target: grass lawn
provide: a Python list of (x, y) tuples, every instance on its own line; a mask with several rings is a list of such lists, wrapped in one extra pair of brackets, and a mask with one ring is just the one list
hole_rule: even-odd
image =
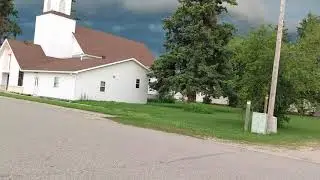
[(283, 145), (285, 146), (304, 145), (311, 143), (320, 143), (320, 118), (292, 116), (291, 121), (287, 128), (279, 129), (279, 134), (265, 136), (248, 133), (243, 133), (243, 113), (241, 109), (219, 106), (198, 104), (194, 105), (177, 103), (178, 104), (169, 104), (149, 103), (145, 105), (106, 102), (86, 101), (67, 102), (63, 101), (12, 94), (2, 93), (0, 91), (0, 96), (4, 96), (33, 101), (77, 109), (103, 113), (118, 116), (111, 120), (124, 124), (153, 129), (192, 136), (199, 137), (214, 137), (222, 139), (262, 144)]

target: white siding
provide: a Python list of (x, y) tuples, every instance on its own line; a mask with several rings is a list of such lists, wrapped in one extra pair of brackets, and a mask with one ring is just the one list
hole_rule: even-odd
[[(229, 104), (229, 99), (227, 97), (213, 98), (211, 96), (212, 104), (227, 105)], [(174, 96), (175, 99), (178, 100), (187, 100), (187, 97), (185, 97), (180, 93), (176, 93)], [(201, 103), (203, 102), (203, 98), (206, 97), (200, 93), (199, 92), (196, 96), (196, 102)]]
[[(212, 104), (227, 105), (229, 105), (229, 99), (226, 97), (221, 96), (220, 98), (211, 98), (212, 102)], [(203, 98), (206, 97), (200, 93), (198, 93), (196, 97), (196, 102), (203, 102)]]
[[(2, 79), (3, 73), (10, 73), (9, 79), (8, 90), (11, 91), (16, 92), (20, 92), (19, 88), (17, 88), (18, 84), (18, 80), (20, 67), (14, 55), (11, 50), (9, 45), (7, 41), (3, 44), (3, 45), (0, 52), (0, 75), (1, 83), (5, 83), (7, 81)], [(2, 86), (7, 84), (0, 84)], [(11, 55), (11, 56), (9, 55), (10, 53)]]
[(74, 36), (73, 34), (72, 38), (73, 36), (72, 47), (72, 56), (79, 57), (79, 55), (85, 54), (84, 53), (75, 37)]
[[(222, 97), (218, 98), (211, 98), (212, 102), (212, 104), (227, 105), (229, 104), (229, 100), (228, 97)], [(174, 94), (173, 98), (177, 100), (182, 100), (186, 101), (187, 99), (187, 97), (182, 95), (180, 92)], [(148, 92), (148, 96), (150, 99), (155, 98), (158, 94), (159, 93), (155, 90), (149, 89)], [(199, 92), (196, 96), (196, 102), (202, 103), (205, 96), (200, 93)], [(156, 80), (156, 78), (151, 78), (150, 82), (155, 82)]]
[(53, 14), (47, 14), (41, 15), (36, 17), (36, 22), (34, 42), (36, 44), (41, 45), (42, 48), (47, 56), (59, 58), (65, 58), (72, 57), (74, 49), (74, 44), (75, 38), (74, 40), (73, 33), (75, 32), (76, 22), (75, 20), (70, 19)]
[[(74, 90), (75, 84), (75, 75), (68, 74), (46, 73), (32, 73), (26, 72), (24, 75), (23, 87), (24, 85), (23, 93), (26, 94), (38, 96), (55, 98), (59, 99), (74, 100), (75, 88)], [(54, 87), (54, 79), (55, 77), (59, 77), (59, 87)], [(38, 78), (38, 87), (35, 86), (35, 79), (36, 75)]]
[[(147, 70), (139, 65), (133, 61), (126, 62), (98, 69), (81, 73), (77, 75), (76, 84), (76, 98), (79, 99), (86, 97), (90, 100), (107, 101), (111, 101), (133, 103), (146, 103), (147, 99), (148, 85)], [(100, 92), (100, 82), (102, 81), (106, 82), (106, 88), (105, 92)], [(136, 79), (140, 79), (140, 88), (136, 88)]]

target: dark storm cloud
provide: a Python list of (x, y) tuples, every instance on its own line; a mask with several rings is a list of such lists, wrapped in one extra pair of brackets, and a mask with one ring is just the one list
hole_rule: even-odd
[[(81, 20), (80, 24), (128, 38), (146, 43), (155, 54), (159, 54), (162, 50), (163, 34), (161, 27), (162, 19), (170, 15), (177, 6), (177, 0), (79, 0), (76, 7), (77, 13)], [(279, 0), (238, 0), (239, 5), (236, 7), (229, 7), (230, 15), (224, 19), (237, 25), (240, 32), (245, 32), (252, 27), (264, 23), (276, 23), (279, 12)], [(20, 24), (24, 32), (20, 39), (33, 39), (35, 17), (42, 13), (43, 0), (16, 0), (15, 2), (20, 14)], [(287, 4), (286, 25), (290, 27), (290, 31), (295, 31), (295, 27), (304, 16), (310, 11), (320, 14), (320, 10), (318, 8), (320, 4), (319, 0), (289, 0)]]

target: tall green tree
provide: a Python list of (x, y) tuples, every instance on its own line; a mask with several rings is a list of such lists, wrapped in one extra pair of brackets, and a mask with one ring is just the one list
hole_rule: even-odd
[(310, 13), (302, 20), (297, 28), (297, 30), (299, 37), (300, 38), (304, 37), (306, 34), (307, 27), (313, 24), (320, 24), (320, 17), (314, 14)]
[(226, 87), (226, 81), (229, 77), (230, 70), (231, 66), (229, 62), (230, 53), (226, 47), (233, 34), (235, 29), (232, 25), (224, 23), (219, 23), (219, 16), (227, 11), (225, 3), (236, 5), (236, 0), (179, 0), (180, 5), (175, 13), (170, 17), (164, 20), (164, 29), (166, 33), (165, 38), (166, 38), (165, 45), (166, 53), (157, 60), (152, 67), (152, 76), (156, 78), (156, 82), (152, 84), (152, 88), (156, 90), (161, 94), (169, 91), (179, 92), (187, 96), (190, 102), (195, 101), (196, 93), (201, 93), (210, 96), (216, 97), (224, 94), (224, 90)]
[[(254, 111), (263, 112), (264, 106), (265, 98), (269, 93), (273, 64), (274, 54), (276, 42), (276, 32), (274, 26), (266, 26), (264, 25), (253, 31), (246, 37), (233, 39), (229, 45), (233, 52), (233, 56), (232, 60), (234, 75), (232, 82), (233, 87), (238, 96), (237, 103), (242, 106), (246, 103), (247, 100), (251, 100)], [(287, 38), (283, 38), (284, 44), (282, 51), (280, 66), (279, 78), (277, 91), (275, 113), (279, 120), (279, 125), (283, 125), (288, 119), (285, 115), (290, 105), (294, 103), (294, 94), (291, 82), (286, 79), (284, 75), (284, 67), (286, 64), (286, 53), (291, 46), (285, 43)]]
[(311, 106), (316, 106), (320, 101), (320, 80), (319, 82), (320, 76), (320, 20), (317, 16), (309, 14), (305, 19), (300, 27), (303, 27), (302, 36), (298, 40), (296, 44), (290, 52), (290, 60), (287, 65), (286, 74), (287, 78), (292, 82), (296, 91), (296, 106), (301, 113), (305, 113), (306, 110), (309, 110), (308, 104)]
[(71, 17), (76, 20), (80, 20), (79, 15), (78, 17), (76, 7), (77, 1), (78, 0), (72, 0), (72, 6), (71, 13)]
[[(320, 23), (315, 23), (311, 20), (304, 24), (303, 36), (295, 43), (288, 43), (284, 37), (283, 47), (281, 53), (279, 76), (277, 91), (275, 113), (279, 120), (279, 126), (283, 125), (288, 119), (286, 116), (288, 110), (291, 105), (295, 105), (303, 114), (306, 108), (310, 108), (320, 102), (320, 42)], [(228, 44), (233, 53), (232, 59), (234, 79), (230, 82), (237, 96), (235, 104), (243, 105), (247, 100), (251, 100), (255, 111), (263, 112), (265, 96), (269, 94), (270, 83), (273, 65), (274, 53), (276, 38), (276, 32), (273, 26), (265, 26), (265, 25), (253, 31), (246, 37), (239, 37), (235, 38)]]
[(18, 12), (15, 7), (14, 0), (1, 0), (0, 5), (0, 46), (6, 38), (14, 38), (22, 32), (17, 22), (18, 16)]

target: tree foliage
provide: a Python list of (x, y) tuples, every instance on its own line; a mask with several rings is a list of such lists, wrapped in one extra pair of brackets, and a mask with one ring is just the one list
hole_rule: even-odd
[[(266, 26), (264, 25), (253, 31), (245, 38), (238, 38), (231, 41), (230, 46), (234, 53), (232, 57), (234, 77), (232, 82), (234, 89), (237, 93), (238, 97), (238, 102), (233, 104), (243, 105), (248, 100), (252, 100), (252, 106), (254, 111), (263, 112), (265, 100), (265, 97), (269, 95), (269, 92), (271, 80), (273, 65), (274, 54), (276, 42), (276, 32), (274, 26)], [(276, 100), (275, 115), (279, 118), (280, 122), (279, 125), (283, 125), (283, 123), (289, 119), (285, 115), (287, 110), (294, 101), (293, 100), (292, 83), (285, 78), (283, 68), (286, 64), (285, 57), (286, 57), (285, 52), (291, 47), (286, 43), (286, 38), (284, 38), (284, 45), (283, 45), (279, 76)]]
[(72, 6), (71, 13), (71, 17), (76, 20), (80, 20), (79, 16), (77, 14), (76, 6), (77, 0), (72, 0)]
[(231, 38), (235, 30), (232, 25), (224, 23), (219, 23), (219, 15), (227, 11), (224, 3), (236, 4), (235, 0), (179, 0), (180, 5), (175, 13), (170, 17), (164, 20), (164, 27), (166, 40), (165, 45), (166, 53), (157, 60), (151, 68), (152, 72), (151, 76), (155, 77), (158, 80), (152, 84), (152, 88), (159, 91), (160, 94), (170, 92), (180, 92), (188, 97), (188, 101), (194, 101), (196, 93), (200, 92), (205, 95), (214, 97), (223, 95), (227, 86), (226, 80), (230, 77), (230, 73), (231, 65), (229, 61), (231, 53), (226, 46)]
[(18, 12), (15, 7), (14, 0), (1, 0), (0, 5), (0, 44), (7, 38), (14, 38), (22, 32), (17, 22), (18, 16)]
[[(307, 18), (303, 21), (298, 30), (301, 36), (296, 43), (289, 43), (284, 36), (281, 56), (276, 101), (275, 114), (280, 121), (278, 125), (283, 125), (284, 120), (289, 120), (285, 115), (291, 104), (294, 105), (303, 112), (307, 101), (311, 107), (320, 102), (319, 96), (320, 92), (320, 21), (315, 21), (313, 16), (309, 14)], [(265, 96), (269, 95), (270, 86), (273, 64), (274, 54), (276, 42), (276, 32), (273, 26), (263, 26), (253, 31), (246, 37), (239, 37), (235, 38), (230, 42), (229, 47), (233, 54), (232, 60), (234, 77), (231, 82), (233, 89), (236, 93), (236, 98), (232, 99), (234, 104), (243, 105), (247, 100), (251, 100), (253, 104), (253, 109), (262, 113), (264, 106)]]
[(304, 37), (306, 35), (306, 31), (307, 27), (311, 25), (312, 24), (319, 24), (320, 22), (320, 17), (314, 14), (310, 13), (302, 20), (297, 28), (297, 30), (299, 37), (300, 38)]
[[(301, 36), (293, 48), (291, 48), (290, 54), (290, 60), (287, 67), (286, 72), (287, 77), (292, 83), (296, 92), (295, 103), (297, 107), (301, 113), (305, 113), (309, 108), (305, 106), (316, 106), (320, 101), (320, 49), (320, 21), (319, 17), (309, 14), (307, 18), (303, 22), (300, 29)], [(318, 17), (317, 21), (315, 17)]]

